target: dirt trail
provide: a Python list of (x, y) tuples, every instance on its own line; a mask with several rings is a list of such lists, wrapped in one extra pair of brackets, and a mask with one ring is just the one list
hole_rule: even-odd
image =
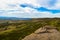
[(27, 36), (23, 39), (21, 40), (60, 40), (60, 32), (54, 27), (46, 26), (41, 28), (40, 28), (33, 33)]

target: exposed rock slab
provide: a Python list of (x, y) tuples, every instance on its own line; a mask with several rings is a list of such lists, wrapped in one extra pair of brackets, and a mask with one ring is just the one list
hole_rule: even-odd
[[(30, 35), (27, 36), (23, 39), (21, 40), (60, 40), (60, 34), (59, 30), (58, 32), (56, 28), (48, 27), (44, 27), (40, 28)], [(48, 28), (50, 29), (47, 29)]]

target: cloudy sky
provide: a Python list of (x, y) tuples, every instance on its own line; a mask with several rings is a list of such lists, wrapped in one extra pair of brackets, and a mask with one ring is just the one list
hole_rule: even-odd
[(12, 17), (25, 18), (41, 18), (50, 17), (48, 18), (59, 17), (60, 19), (60, 0), (0, 0), (0, 17)]

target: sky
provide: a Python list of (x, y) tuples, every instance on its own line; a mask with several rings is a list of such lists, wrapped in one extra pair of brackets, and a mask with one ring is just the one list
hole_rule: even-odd
[(24, 18), (47, 18), (45, 17), (49, 18), (52, 18), (56, 17), (60, 18), (60, 0), (0, 0), (0, 17), (11, 17)]

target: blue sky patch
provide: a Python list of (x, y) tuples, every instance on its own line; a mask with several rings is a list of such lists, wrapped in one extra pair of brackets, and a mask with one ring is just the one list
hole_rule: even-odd
[(16, 17), (23, 18), (28, 17), (33, 18), (31, 17), (35, 18), (36, 16), (36, 18), (45, 17), (60, 17), (60, 0), (1, 0), (0, 3), (0, 16), (1, 16), (5, 17), (3, 16), (10, 17)]
[(49, 3), (50, 6), (54, 6), (57, 0), (50, 0)]
[(46, 12), (50, 12), (54, 14), (59, 13), (60, 13), (60, 10), (58, 10), (48, 9), (44, 7), (35, 8), (35, 7), (30, 5), (30, 6), (26, 4), (21, 4), (23, 5), (19, 5), (24, 8), (27, 7), (29, 7), (38, 11), (44, 12), (48, 11)]

